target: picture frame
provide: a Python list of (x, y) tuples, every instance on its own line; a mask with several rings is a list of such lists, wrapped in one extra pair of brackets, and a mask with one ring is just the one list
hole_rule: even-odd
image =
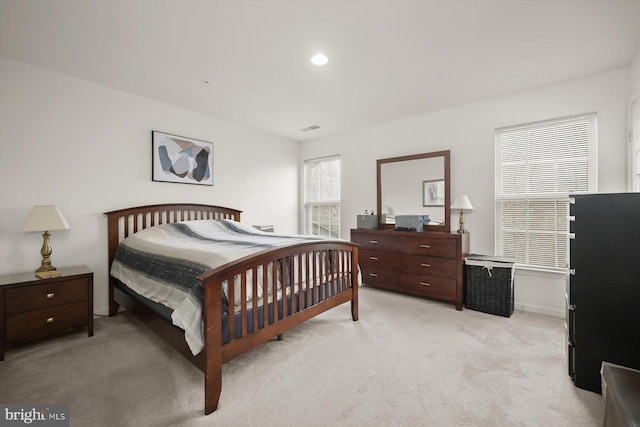
[(443, 207), (445, 202), (445, 180), (426, 180), (422, 182), (423, 207)]
[(213, 186), (213, 171), (214, 143), (152, 130), (152, 181)]

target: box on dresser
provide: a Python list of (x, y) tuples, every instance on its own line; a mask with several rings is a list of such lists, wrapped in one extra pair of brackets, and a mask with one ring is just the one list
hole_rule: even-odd
[(93, 335), (93, 274), (86, 266), (59, 268), (60, 276), (42, 279), (37, 278), (33, 272), (0, 276), (0, 361), (4, 359), (5, 347), (9, 344), (15, 344), (51, 336), (58, 333), (81, 327), (87, 327), (89, 337)]
[(463, 281), (463, 261), (469, 251), (469, 233), (462, 234), (441, 232), (409, 232), (384, 229), (373, 230), (351, 229), (351, 241), (360, 244), (359, 260), (364, 284), (393, 291), (431, 298), (454, 303), (457, 310), (462, 310), (464, 298)]
[(368, 214), (363, 215), (357, 215), (357, 228), (372, 229), (378, 229), (378, 215)]

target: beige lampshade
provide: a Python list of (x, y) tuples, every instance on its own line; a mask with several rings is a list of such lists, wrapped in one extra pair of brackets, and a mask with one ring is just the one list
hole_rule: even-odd
[(27, 232), (37, 232), (59, 230), (66, 230), (71, 228), (56, 205), (35, 205), (32, 209), (23, 227), (22, 231)]
[(473, 210), (473, 207), (469, 199), (466, 195), (460, 195), (455, 199), (451, 206), (451, 209), (472, 210)]

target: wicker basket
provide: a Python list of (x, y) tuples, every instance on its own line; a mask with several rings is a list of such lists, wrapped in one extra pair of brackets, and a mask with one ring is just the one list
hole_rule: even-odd
[(503, 258), (478, 255), (469, 255), (465, 261), (466, 280), (465, 285), (465, 306), (470, 309), (506, 317), (510, 317), (514, 310), (514, 289), (513, 284), (514, 262)]

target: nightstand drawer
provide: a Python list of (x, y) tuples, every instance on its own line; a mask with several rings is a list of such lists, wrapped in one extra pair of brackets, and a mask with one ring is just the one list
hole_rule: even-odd
[(455, 278), (458, 262), (454, 259), (422, 256), (416, 255), (410, 255), (402, 254), (400, 257), (400, 269), (421, 274), (434, 275)]
[(86, 325), (88, 321), (88, 303), (85, 301), (18, 314), (6, 317), (6, 341), (10, 342), (45, 336), (55, 332), (78, 326)]
[(9, 289), (5, 293), (6, 314), (9, 315), (47, 308), (82, 301), (88, 300), (89, 283), (87, 278), (73, 279)]

